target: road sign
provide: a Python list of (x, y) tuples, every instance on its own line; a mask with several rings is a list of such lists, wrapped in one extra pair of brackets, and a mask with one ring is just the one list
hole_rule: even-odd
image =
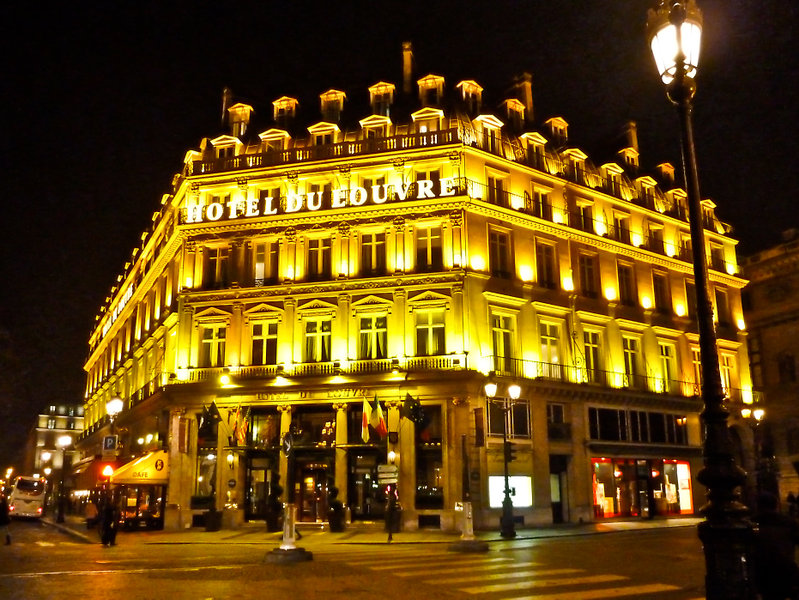
[(378, 483), (383, 484), (396, 484), (398, 477), (398, 469), (397, 465), (391, 464), (382, 464), (377, 466)]

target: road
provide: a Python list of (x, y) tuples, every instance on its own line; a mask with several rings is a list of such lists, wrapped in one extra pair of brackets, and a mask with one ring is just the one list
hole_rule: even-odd
[(84, 543), (36, 522), (16, 522), (12, 525), (14, 540), (11, 546), (0, 546), (0, 597), (7, 599), (39, 599), (209, 600), (267, 598), (276, 600), (305, 598), (361, 600), (453, 599), (496, 600), (589, 600), (607, 598), (629, 598), (633, 600), (690, 600), (702, 597), (703, 559), (694, 527), (648, 530), (530, 540), (494, 541), (486, 554), (464, 554), (449, 552), (446, 543), (358, 544), (320, 543), (324, 534), (306, 535), (300, 543), (315, 554), (312, 562), (283, 565), (267, 564), (264, 559), (277, 543), (263, 539), (233, 543), (149, 543), (137, 534), (121, 534), (116, 548)]

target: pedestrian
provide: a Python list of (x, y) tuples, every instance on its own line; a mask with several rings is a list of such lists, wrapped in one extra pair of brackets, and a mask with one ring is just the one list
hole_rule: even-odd
[(755, 582), (762, 600), (784, 600), (788, 598), (792, 600), (799, 598), (799, 568), (795, 560), (795, 550), (799, 540), (799, 522), (795, 519), (779, 513), (777, 496), (769, 493), (761, 493), (758, 497), (758, 513), (755, 518), (758, 528), (755, 537), (754, 554)]
[(112, 501), (108, 500), (102, 506), (100, 514), (100, 523), (101, 541), (104, 547), (114, 546), (115, 542), (118, 524), (118, 513)]
[(9, 526), (10, 524), (9, 508), (6, 496), (2, 495), (0, 498), (0, 530), (5, 531), (5, 545), (11, 545), (11, 538)]

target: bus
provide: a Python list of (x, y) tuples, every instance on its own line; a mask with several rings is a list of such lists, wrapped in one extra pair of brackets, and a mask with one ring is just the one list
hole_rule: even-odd
[(12, 486), (8, 501), (9, 505), (9, 515), (12, 517), (25, 517), (40, 518), (44, 512), (45, 500), (46, 480), (43, 478), (36, 478), (29, 476), (18, 476)]

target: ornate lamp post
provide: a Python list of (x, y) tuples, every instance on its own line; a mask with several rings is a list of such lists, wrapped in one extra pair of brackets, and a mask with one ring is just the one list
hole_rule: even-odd
[(679, 115), (683, 164), (689, 214), (700, 348), (703, 409), (701, 415), (704, 428), (704, 466), (697, 478), (707, 489), (707, 504), (700, 510), (706, 518), (699, 526), (699, 537), (703, 544), (706, 563), (706, 593), (708, 599), (736, 600), (753, 597), (746, 551), (752, 537), (752, 527), (746, 516), (749, 510), (738, 499), (736, 488), (745, 482), (745, 472), (734, 463), (731, 437), (727, 426), (728, 412), (724, 406), (725, 396), (721, 382), (717, 345), (710, 294), (700, 193), (692, 123), (692, 114), (702, 26), (702, 15), (694, 0), (671, 2), (662, 0), (657, 10), (650, 10), (647, 25), (650, 45), (669, 100), (674, 104)]
[(516, 534), (513, 513), (512, 493), (509, 483), (509, 463), (512, 459), (511, 452), (511, 446), (507, 439), (508, 433), (508, 415), (514, 403), (520, 398), (521, 388), (515, 384), (508, 386), (507, 395), (496, 399), (497, 389), (497, 384), (490, 381), (485, 384), (484, 388), (488, 401), (501, 406), (503, 413), (503, 454), (504, 476), (504, 496), (502, 504), (502, 514), (500, 520), (500, 535), (504, 538), (514, 538)]
[(72, 443), (72, 438), (68, 435), (62, 435), (56, 440), (56, 444), (61, 451), (61, 467), (60, 480), (57, 505), (57, 516), (56, 520), (59, 524), (64, 522), (64, 486), (66, 466), (65, 455), (66, 457), (66, 450)]

